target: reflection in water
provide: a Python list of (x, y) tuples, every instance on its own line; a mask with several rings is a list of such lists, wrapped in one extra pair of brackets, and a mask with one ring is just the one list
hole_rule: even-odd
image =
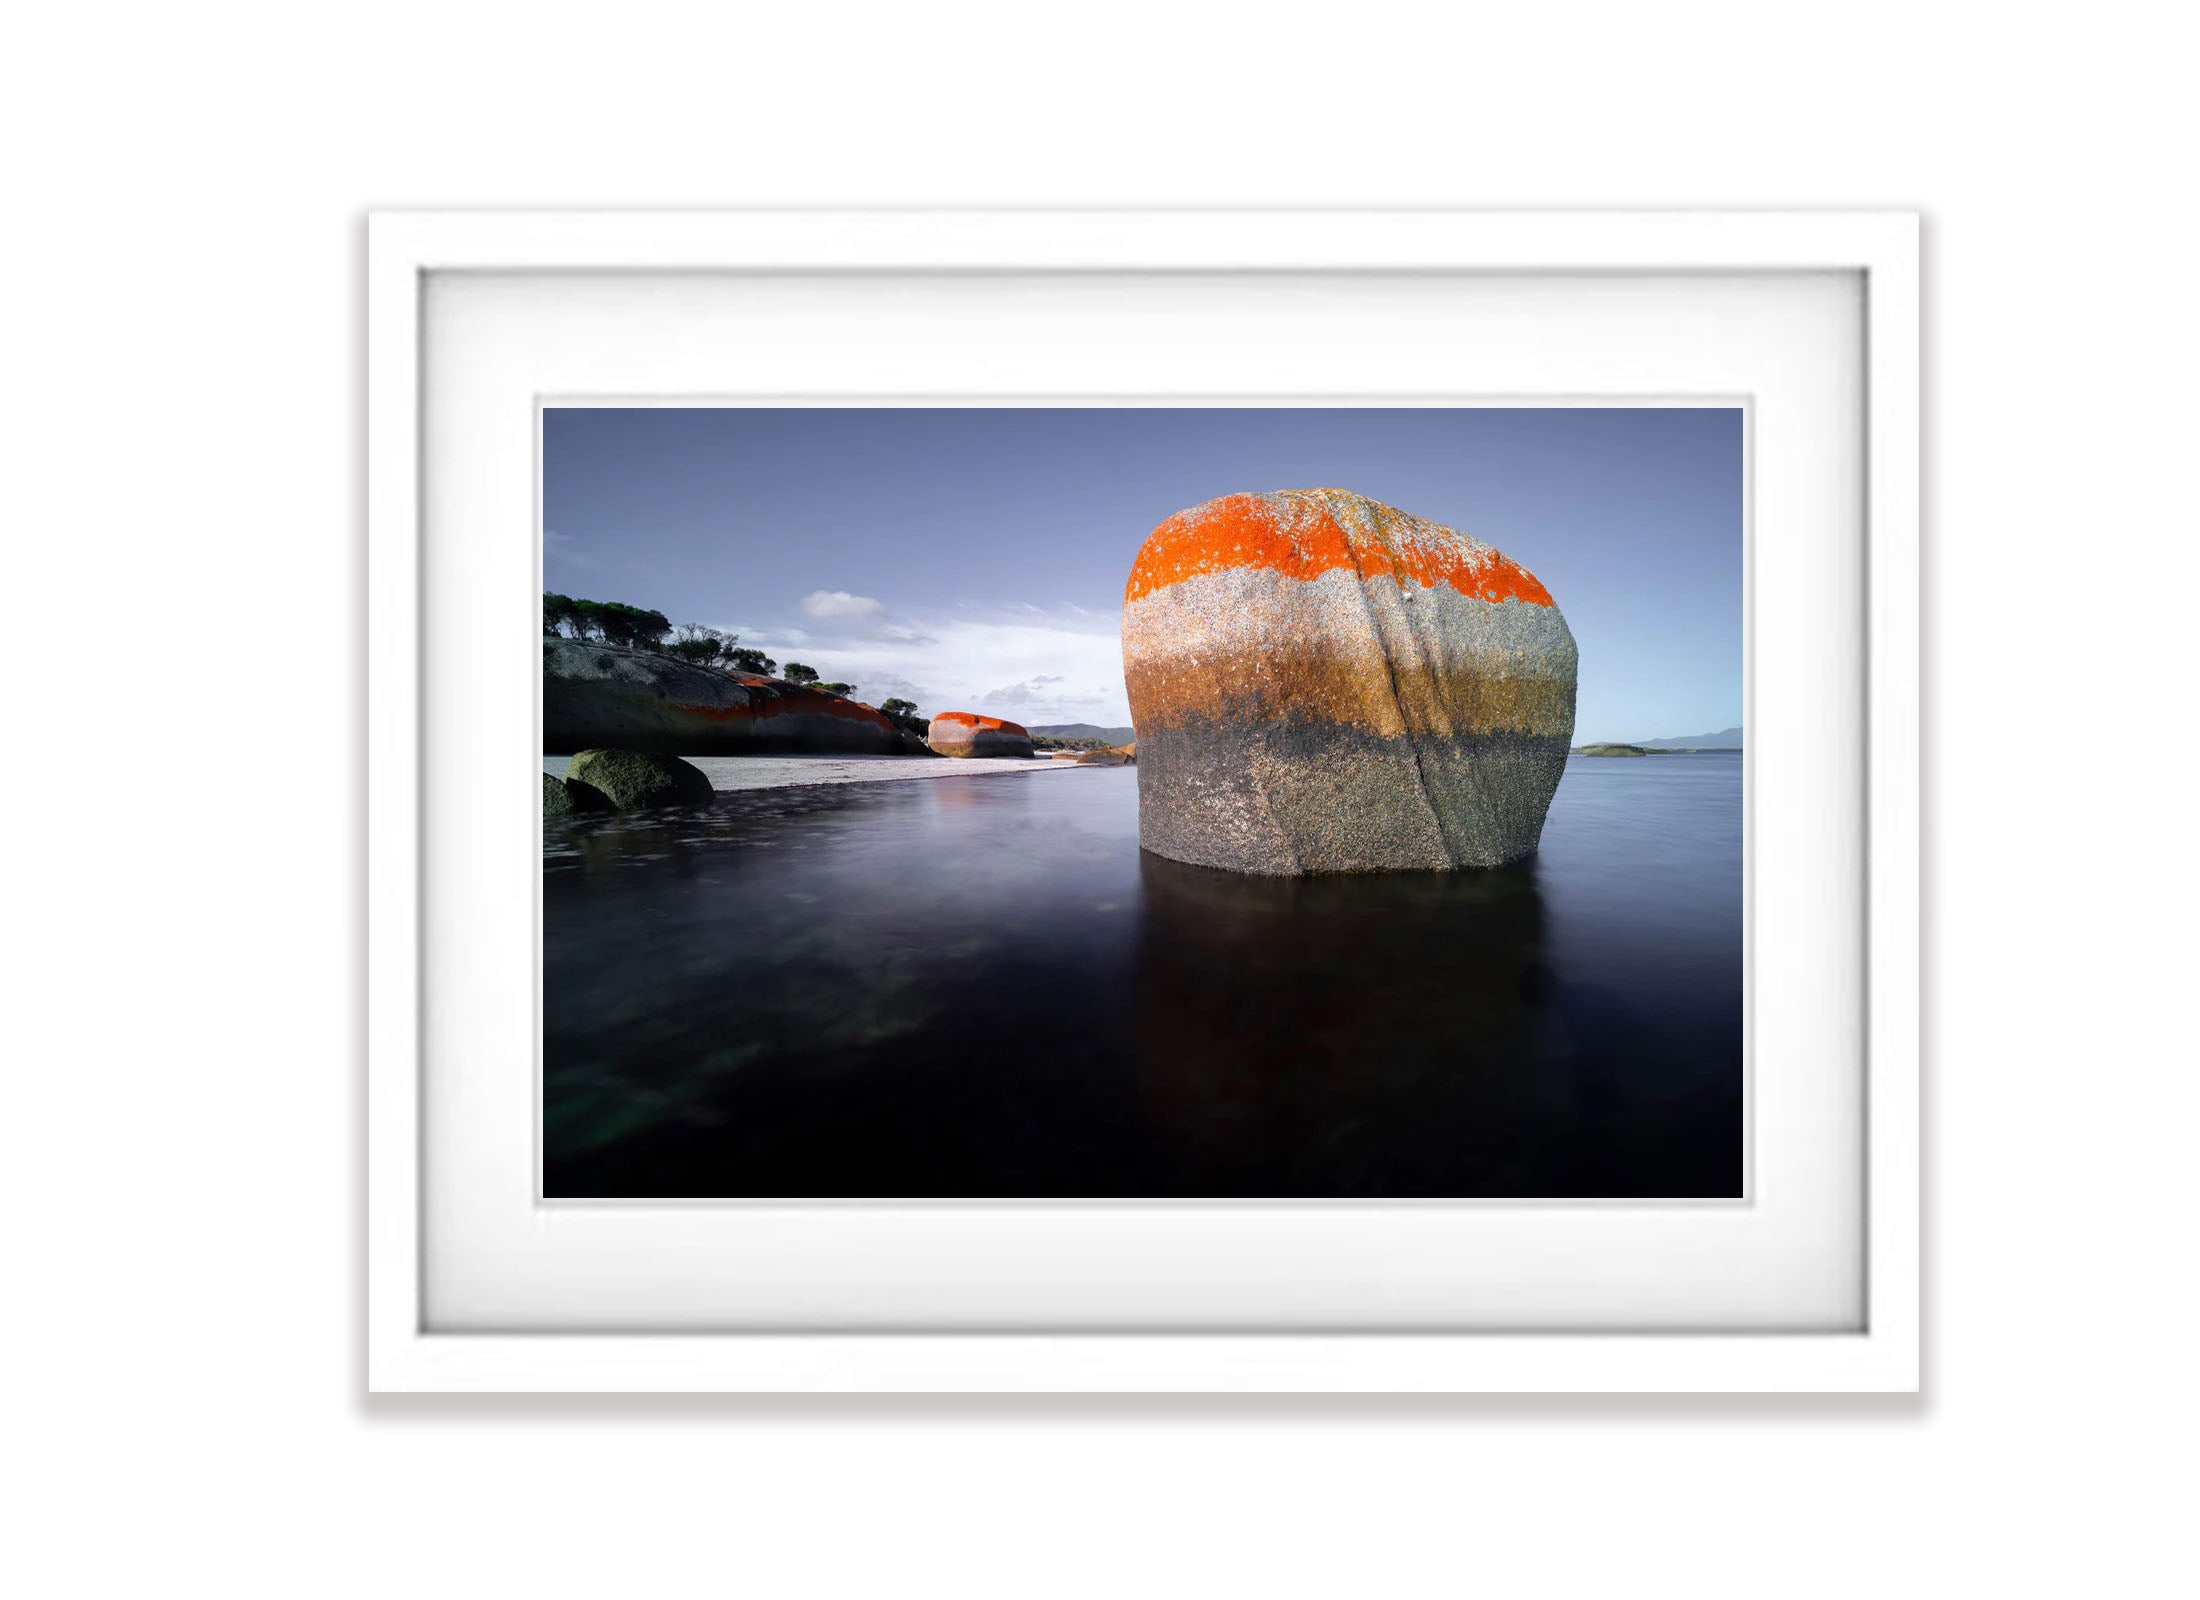
[(849, 1197), (1693, 1195), (1737, 1193), (1741, 1163), (1739, 764), (1686, 771), (1678, 760), (1648, 780), (1569, 775), (1539, 860), (1502, 871), (1285, 880), (1242, 877), (1144, 855), (1137, 849), (1135, 772), (1109, 769), (726, 793), (704, 814), (577, 820), (545, 837), (545, 1156), (551, 1195)]
[[(1525, 1115), (1564, 1095), (1571, 1076), (1549, 1062), (1542, 906), (1532, 863), (1491, 872), (1390, 874), (1299, 879), (1250, 877), (1140, 855), (1145, 904), (1136, 1002), (1142, 1102), (1198, 1162), (1296, 1192), (1419, 1194), (1482, 1191), (1509, 1171)], [(1463, 1169), (1478, 1175), (1461, 1189)]]

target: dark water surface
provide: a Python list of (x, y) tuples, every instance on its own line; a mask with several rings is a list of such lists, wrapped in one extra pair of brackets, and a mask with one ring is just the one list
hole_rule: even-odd
[(1499, 871), (1266, 880), (1182, 865), (1139, 851), (1134, 770), (991, 775), (728, 793), (706, 814), (580, 822), (548, 831), (545, 854), (545, 1169), (547, 1194), (564, 1197), (1693, 1197), (1738, 1195), (1743, 1171), (1742, 756), (1572, 757), (1535, 860)]

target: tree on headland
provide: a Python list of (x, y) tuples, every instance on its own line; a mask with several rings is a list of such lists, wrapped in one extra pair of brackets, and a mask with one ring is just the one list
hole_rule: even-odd
[(544, 599), (545, 633), (561, 633), (576, 639), (587, 639), (597, 636), (596, 613), (599, 608), (595, 602), (577, 599), (558, 594), (545, 594)]
[(906, 699), (896, 697), (885, 700), (877, 709), (899, 727), (911, 732), (921, 739), (927, 735), (930, 719), (917, 716), (917, 704)]
[(788, 662), (781, 675), (790, 683), (815, 688), (821, 691), (845, 696), (853, 693), (857, 685), (848, 682), (823, 680), (818, 670), (804, 663)]
[(694, 664), (769, 676), (777, 674), (779, 664), (759, 648), (739, 646), (737, 634), (700, 624), (680, 624), (677, 630), (678, 636), (666, 649), (668, 653)]
[(715, 628), (697, 624), (678, 624), (675, 630), (676, 637), (663, 647), (666, 653), (695, 665), (711, 666), (718, 665), (735, 643), (735, 636)]
[(754, 673), (766, 676), (775, 676), (778, 672), (778, 663), (758, 648), (747, 647), (730, 649), (723, 663), (734, 670)]
[(672, 630), (672, 625), (662, 613), (613, 602), (598, 605), (597, 627), (608, 643), (635, 648), (656, 649)]
[(571, 632), (575, 638), (587, 640), (603, 638), (602, 621), (602, 603), (584, 599), (576, 599), (571, 602), (570, 613)]
[(735, 634), (706, 625), (689, 623), (674, 626), (661, 612), (620, 603), (580, 599), (547, 592), (543, 596), (544, 633), (658, 652), (694, 665), (772, 676), (778, 673), (778, 663), (759, 648), (741, 646)]
[(562, 633), (577, 639), (600, 639), (608, 643), (657, 650), (673, 630), (670, 621), (660, 612), (620, 603), (577, 599), (554, 593), (544, 593), (544, 631), (547, 636)]

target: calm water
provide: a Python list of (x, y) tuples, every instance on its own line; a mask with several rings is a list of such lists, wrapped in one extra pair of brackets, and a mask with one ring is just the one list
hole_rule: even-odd
[(1136, 780), (1130, 768), (724, 793), (707, 814), (581, 822), (549, 831), (545, 853), (545, 1136), (547, 1192), (555, 1196), (952, 1197), (1241, 1196), (1725, 1196), (1742, 1183), (1742, 756), (1572, 758), (1534, 861), (1498, 871), (1281, 880), (1250, 878), (1160, 860), (1137, 849)]

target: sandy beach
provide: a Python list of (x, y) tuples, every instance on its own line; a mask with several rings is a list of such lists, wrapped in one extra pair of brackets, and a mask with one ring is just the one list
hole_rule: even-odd
[[(735, 791), (817, 785), (936, 779), (954, 776), (990, 776), (1080, 770), (1074, 762), (1043, 759), (938, 759), (904, 756), (700, 756), (683, 758), (706, 774), (717, 791)], [(564, 777), (570, 756), (544, 756), (543, 771), (551, 776)]]

